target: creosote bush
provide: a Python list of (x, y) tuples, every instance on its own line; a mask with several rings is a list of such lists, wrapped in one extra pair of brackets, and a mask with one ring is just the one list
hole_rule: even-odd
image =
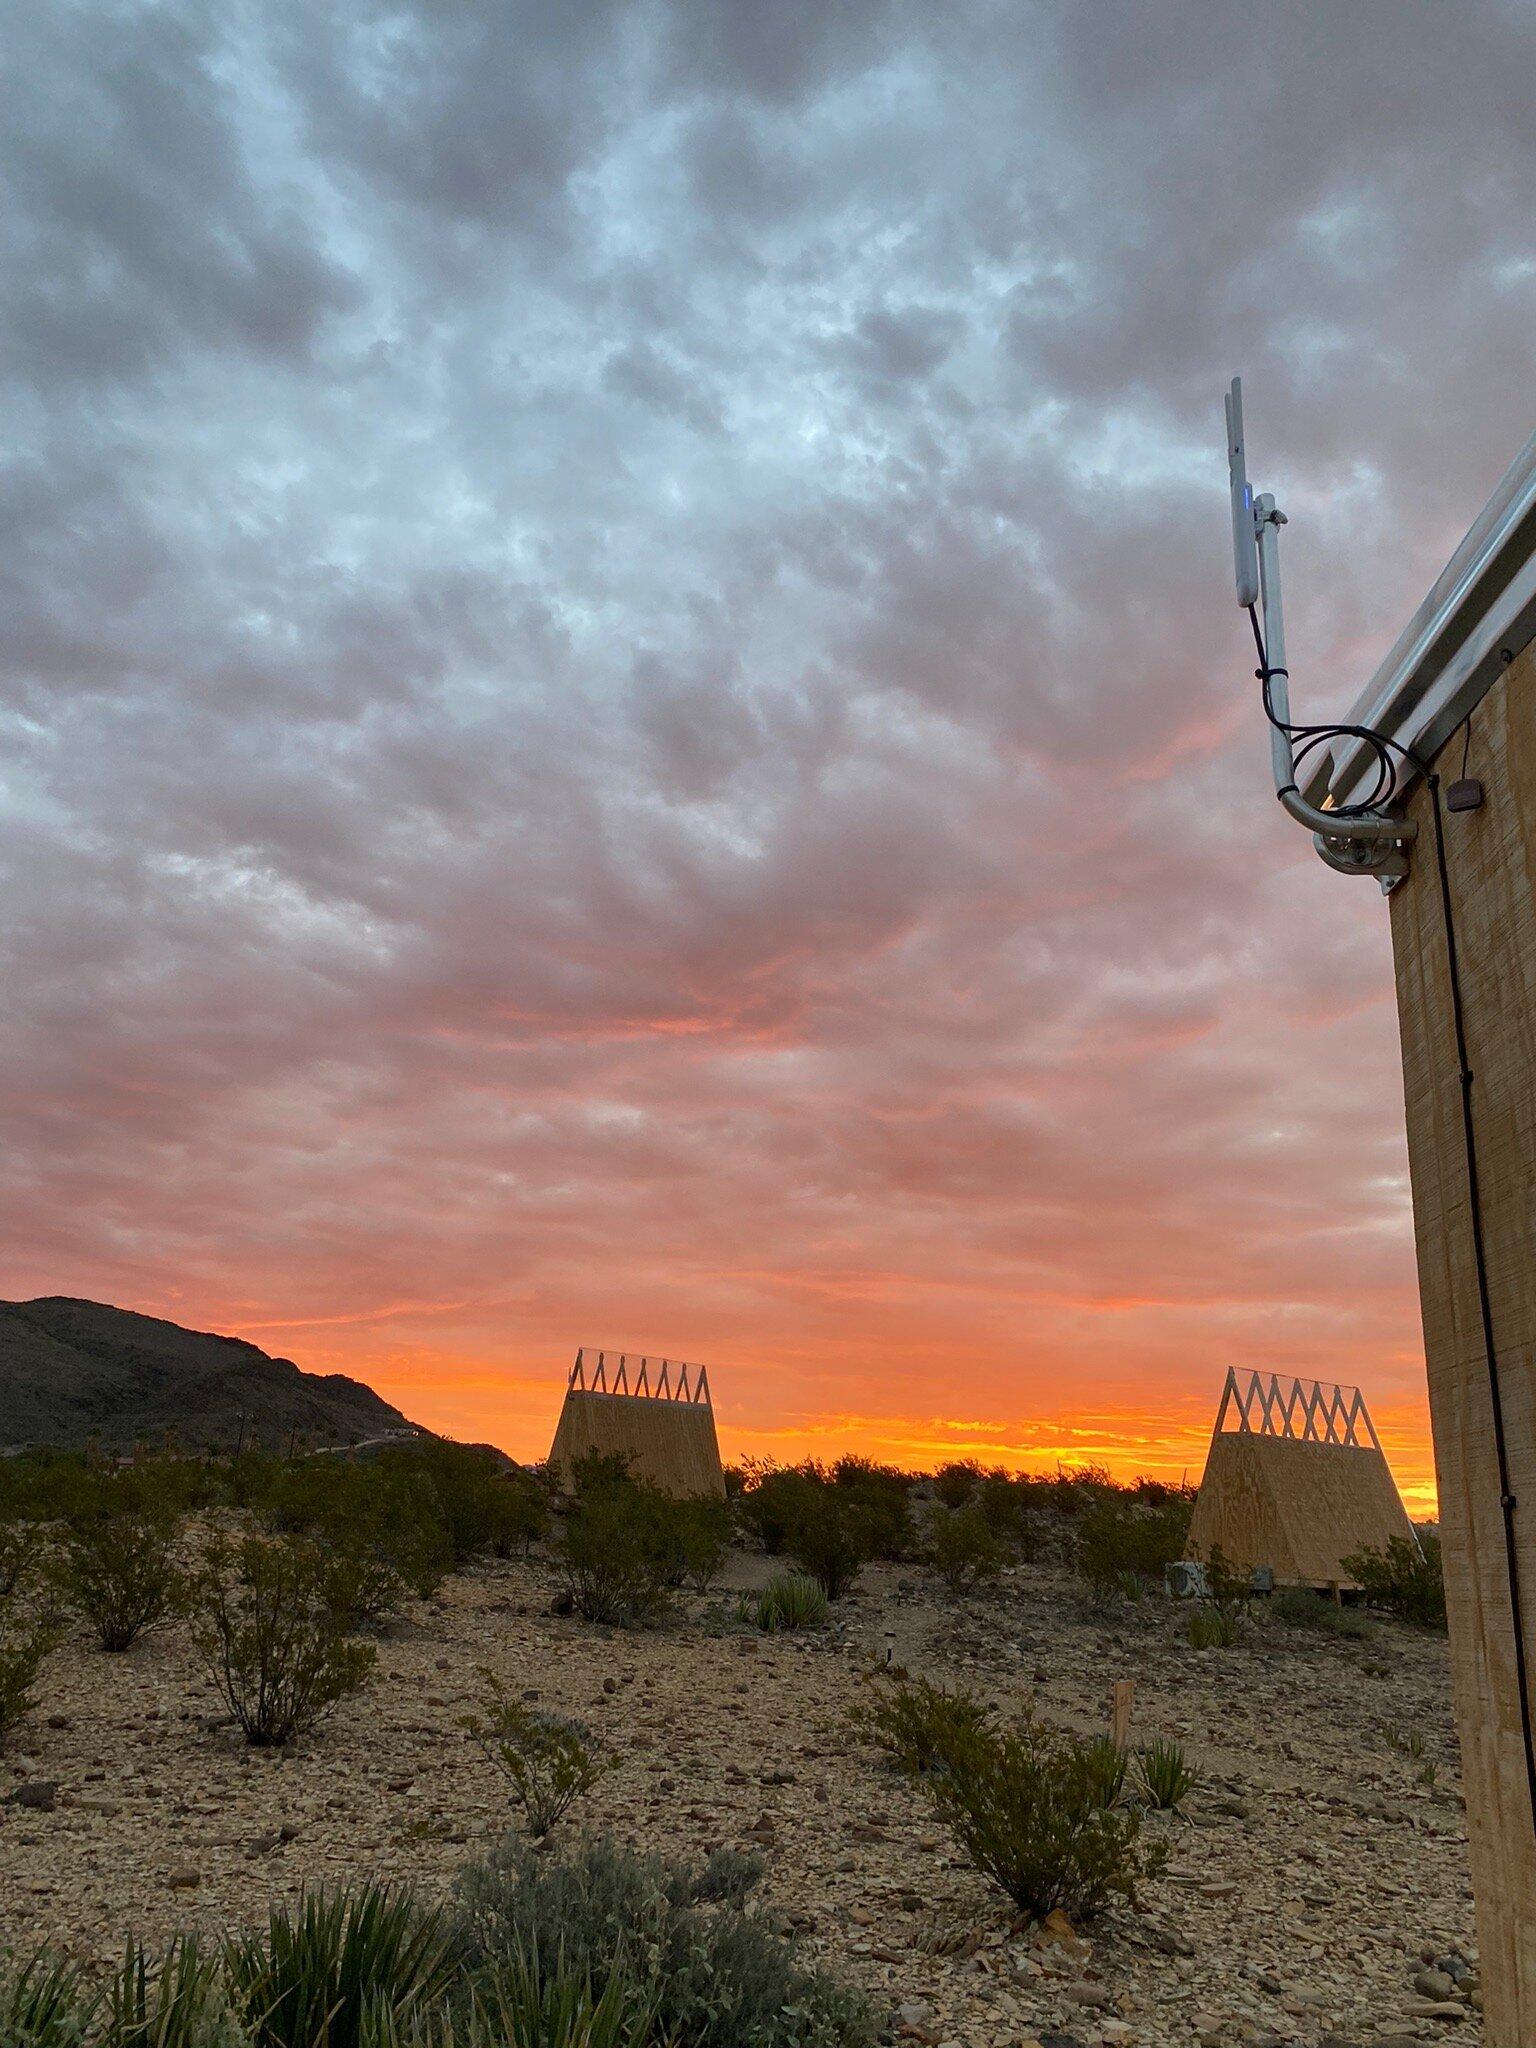
[(578, 1798), (589, 1792), (614, 1765), (614, 1760), (598, 1755), (590, 1729), (576, 1719), (541, 1710), (511, 1693), (504, 1681), (482, 1668), (483, 1693), (479, 1712), (461, 1718), (461, 1725), (472, 1735), (507, 1783), (534, 1839), (544, 1838)]
[(1286, 1587), (1275, 1592), (1266, 1603), (1265, 1611), (1270, 1618), (1295, 1628), (1358, 1642), (1372, 1641), (1378, 1633), (1357, 1609), (1340, 1605), (1330, 1598), (1302, 1587)]
[(190, 1583), (189, 1600), (194, 1638), (247, 1741), (256, 1747), (282, 1746), (313, 1728), (339, 1701), (361, 1687), (376, 1661), (373, 1648), (349, 1639), (339, 1613), (333, 1568), (322, 1548), (305, 1538), (249, 1536), (235, 1541), (219, 1535), (210, 1544)]
[(94, 1631), (103, 1651), (123, 1653), (143, 1634), (169, 1622), (184, 1605), (184, 1578), (176, 1556), (174, 1520), (164, 1513), (107, 1509), (67, 1525), (53, 1577), (61, 1600), (83, 1618)]
[(991, 1712), (966, 1688), (951, 1691), (920, 1678), (887, 1689), (884, 1679), (872, 1680), (872, 1694), (855, 1715), (855, 1722), (898, 1769), (918, 1777), (947, 1769), (953, 1756), (989, 1735)]
[(1390, 1538), (1384, 1550), (1368, 1548), (1344, 1560), (1345, 1569), (1358, 1581), (1368, 1602), (1410, 1625), (1442, 1631), (1447, 1627), (1440, 1540), (1434, 1530), (1421, 1529), (1416, 1540), (1399, 1536)]
[(830, 1609), (826, 1594), (816, 1580), (803, 1574), (781, 1573), (774, 1576), (758, 1594), (743, 1596), (740, 1615), (764, 1632), (790, 1632), (827, 1626), (830, 1620)]
[(864, 1506), (851, 1491), (827, 1486), (810, 1486), (799, 1495), (792, 1509), (783, 1549), (800, 1571), (817, 1581), (829, 1601), (837, 1601), (852, 1587), (863, 1567), (875, 1553), (870, 1526)]
[(1116, 1774), (1106, 1763), (1104, 1741), (1086, 1742), (1027, 1717), (1008, 1730), (983, 1727), (950, 1746), (942, 1769), (928, 1773), (927, 1781), (939, 1809), (977, 1869), (993, 1879), (1021, 1911), (1038, 1919), (1059, 1908), (1075, 1921), (1087, 1920), (1117, 1896), (1135, 1903), (1137, 1882), (1161, 1868), (1163, 1848), (1142, 1841), (1140, 1814), (1118, 1802)]
[(940, 1467), (934, 1477), (935, 1494), (942, 1505), (952, 1511), (960, 1509), (972, 1500), (982, 1479), (982, 1470), (974, 1460), (950, 1462)]
[(1183, 1500), (1145, 1507), (1127, 1496), (1095, 1497), (1080, 1515), (1077, 1544), (1077, 1568), (1095, 1601), (1103, 1605), (1118, 1596), (1136, 1598), (1148, 1587), (1161, 1585), (1167, 1566), (1182, 1557), (1189, 1530), (1190, 1508)]
[(622, 1627), (637, 1627), (660, 1620), (670, 1606), (669, 1581), (675, 1568), (681, 1581), (669, 1520), (655, 1491), (628, 1479), (581, 1494), (565, 1516), (558, 1547), (574, 1609), (587, 1621)]
[(979, 1507), (965, 1507), (936, 1517), (929, 1534), (928, 1557), (951, 1593), (956, 1596), (997, 1579), (1010, 1558), (1007, 1546)]

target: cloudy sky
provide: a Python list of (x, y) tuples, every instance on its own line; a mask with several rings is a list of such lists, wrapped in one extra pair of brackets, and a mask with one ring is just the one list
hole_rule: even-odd
[(1328, 874), (1272, 803), (1244, 626), (1230, 595), (1220, 396), (1244, 372), (1253, 468), (1285, 505), (1293, 690), (1306, 712), (1347, 703), (1531, 429), (1536, 219), (1529, 99), (1536, 15), (1496, 4), (795, 4), (795, 0), (167, 5), (28, 0), (10, 15), (1, 143), (5, 432), (0, 454), (0, 1293), (80, 1293), (243, 1334), (310, 1367), (362, 1372), (421, 1420), (539, 1454), (579, 1341), (709, 1360), (729, 1449), (779, 1454), (856, 1443), (917, 1463), (961, 1447), (1032, 1464), (1107, 1454), (1120, 1468), (1195, 1468), (1227, 1363), (1364, 1380), (1410, 1487), (1428, 1480), (1386, 911), (1373, 887)]

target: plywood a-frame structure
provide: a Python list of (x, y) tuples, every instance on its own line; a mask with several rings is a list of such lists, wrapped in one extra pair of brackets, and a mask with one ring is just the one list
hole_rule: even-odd
[(724, 1496), (725, 1487), (706, 1368), (676, 1361), (582, 1347), (572, 1367), (548, 1462), (552, 1472), (567, 1481), (576, 1462), (592, 1453), (625, 1457), (634, 1476), (653, 1484), (674, 1497)]
[(1227, 1565), (1244, 1574), (1267, 1566), (1277, 1585), (1349, 1589), (1357, 1584), (1343, 1560), (1365, 1548), (1384, 1549), (1393, 1536), (1416, 1540), (1359, 1389), (1229, 1369), (1188, 1539), (1190, 1556), (1207, 1560), (1218, 1547)]

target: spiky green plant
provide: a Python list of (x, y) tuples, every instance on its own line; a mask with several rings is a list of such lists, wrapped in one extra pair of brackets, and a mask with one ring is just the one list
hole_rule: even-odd
[(745, 1596), (742, 1604), (744, 1617), (765, 1633), (826, 1627), (830, 1620), (830, 1607), (826, 1594), (815, 1579), (799, 1573), (776, 1574), (757, 1596)]
[(305, 1893), (294, 1910), (274, 1906), (266, 1930), (230, 1937), (223, 1953), (234, 2006), (257, 2048), (366, 2048), (383, 2014), (406, 2023), (444, 1997), (457, 1974), (460, 1960), (453, 1928), (442, 1913), (421, 1906), (411, 1894), (372, 1884), (331, 1894)]
[(130, 1938), (123, 1960), (107, 1988), (104, 2004), (106, 2019), (100, 2034), (100, 2048), (220, 2048), (237, 2043), (241, 2033), (231, 2013), (217, 1956), (202, 1953), (192, 1938), (173, 1940), (159, 1961), (152, 1961), (143, 1946)]
[(1158, 1738), (1141, 1751), (1138, 1761), (1138, 1772), (1141, 1788), (1148, 1804), (1156, 1809), (1177, 1811), (1198, 1785), (1198, 1774), (1188, 1762), (1181, 1745), (1170, 1739)]
[(82, 2048), (99, 1999), (87, 1986), (78, 1966), (44, 1950), (20, 1965), (0, 1959), (0, 2041), (8, 2048)]

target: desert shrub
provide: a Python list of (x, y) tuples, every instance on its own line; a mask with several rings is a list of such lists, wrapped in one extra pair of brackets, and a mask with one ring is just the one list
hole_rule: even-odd
[(176, 1555), (174, 1522), (164, 1515), (131, 1510), (101, 1513), (66, 1527), (53, 1579), (62, 1601), (89, 1623), (105, 1652), (125, 1652), (139, 1636), (166, 1623), (181, 1610), (185, 1581)]
[(430, 1475), (408, 1456), (357, 1465), (331, 1456), (316, 1456), (272, 1467), (262, 1488), (260, 1506), (266, 1522), (277, 1531), (312, 1536), (338, 1559), (338, 1606), (358, 1623), (382, 1621), (399, 1606), (406, 1589), (423, 1597), (434, 1591), (455, 1562), (455, 1552)]
[(307, 1539), (249, 1536), (234, 1542), (220, 1535), (212, 1541), (190, 1583), (189, 1598), (195, 1640), (247, 1741), (256, 1746), (281, 1746), (314, 1727), (343, 1698), (362, 1687), (375, 1661), (374, 1649), (349, 1639), (339, 1615), (335, 1581), (325, 1552)]
[(1272, 1618), (1289, 1626), (1353, 1641), (1370, 1641), (1378, 1633), (1358, 1610), (1343, 1606), (1306, 1588), (1289, 1587), (1278, 1590), (1267, 1603), (1267, 1612)]
[(1366, 1600), (1402, 1621), (1419, 1627), (1444, 1631), (1447, 1623), (1440, 1540), (1437, 1534), (1427, 1529), (1419, 1531), (1418, 1539), (1392, 1537), (1384, 1550), (1368, 1548), (1343, 1560), (1345, 1569), (1360, 1583)]
[(0, 1599), (0, 1750), (35, 1704), (35, 1686), (47, 1657), (57, 1645), (62, 1633), (51, 1607), (35, 1603), (30, 1597), (30, 1576), (19, 1576), (9, 1595)]
[(1188, 1534), (1189, 1508), (1180, 1500), (1154, 1508), (1141, 1507), (1124, 1498), (1106, 1497), (1092, 1500), (1079, 1517), (1076, 1566), (1095, 1600), (1103, 1603), (1121, 1593), (1136, 1597), (1149, 1585), (1161, 1584), (1166, 1567), (1183, 1555)]
[(719, 1576), (729, 1553), (733, 1517), (725, 1499), (701, 1496), (669, 1504), (672, 1508), (676, 1531), (676, 1544), (682, 1560), (684, 1580), (696, 1592), (705, 1594)]
[(38, 1522), (17, 1517), (0, 1519), (0, 1602), (10, 1598), (34, 1572), (42, 1558), (44, 1545), (43, 1530)]
[(377, 1461), (382, 1472), (393, 1480), (419, 1473), (428, 1480), (455, 1569), (479, 1556), (507, 1557), (525, 1550), (548, 1523), (547, 1508), (541, 1491), (528, 1474), (509, 1473), (497, 1455), (488, 1448), (437, 1442), (392, 1449)]
[(831, 1476), (834, 1490), (857, 1503), (861, 1515), (869, 1557), (890, 1561), (903, 1561), (914, 1552), (916, 1533), (909, 1502), (911, 1478), (894, 1468), (851, 1453), (835, 1461)]
[(738, 1517), (749, 1534), (753, 1535), (770, 1557), (784, 1553), (794, 1515), (808, 1488), (824, 1483), (819, 1476), (810, 1476), (816, 1468), (778, 1468), (753, 1460), (745, 1469), (747, 1485), (737, 1504)]
[(475, 1961), (493, 1972), (508, 1958), (531, 1958), (541, 1974), (559, 1966), (601, 1983), (616, 1971), (624, 1973), (639, 1999), (650, 2001), (655, 2039), (696, 2048), (872, 2048), (878, 2030), (862, 1999), (801, 1959), (796, 1949), (709, 1879), (710, 1865), (698, 1873), (598, 1841), (585, 1843), (564, 1858), (534, 1853), (523, 1843), (508, 1842), (460, 1883), (463, 1922)]
[(688, 1896), (692, 1903), (723, 1903), (740, 1906), (761, 1881), (765, 1870), (764, 1859), (757, 1854), (718, 1846), (710, 1852), (703, 1867), (689, 1879)]
[(1138, 1773), (1141, 1789), (1148, 1804), (1157, 1809), (1177, 1811), (1198, 1785), (1198, 1774), (1188, 1762), (1181, 1745), (1170, 1739), (1159, 1738), (1142, 1750), (1138, 1759)]
[(233, 2003), (255, 2048), (370, 2048), (376, 2023), (425, 2015), (444, 1998), (462, 1963), (452, 1922), (440, 1912), (423, 1908), (409, 1895), (368, 1884), (356, 1890), (304, 1894), (295, 1909), (275, 1905), (264, 1930), (232, 1936), (224, 1946), (224, 1963)]
[(461, 1722), (506, 1781), (533, 1837), (543, 1838), (578, 1799), (591, 1790), (614, 1764), (596, 1752), (591, 1731), (576, 1719), (539, 1710), (511, 1694), (505, 1683), (487, 1670), (481, 1671), (484, 1688), (479, 1712), (463, 1717)]
[(1075, 1921), (1091, 1917), (1116, 1896), (1135, 1902), (1137, 1881), (1160, 1866), (1162, 1850), (1142, 1842), (1140, 1816), (1134, 1809), (1106, 1802), (1103, 1748), (1027, 1719), (1008, 1730), (979, 1729), (950, 1751), (946, 1768), (927, 1777), (936, 1803), (976, 1868), (993, 1879), (1022, 1912), (1039, 1919), (1058, 1907)]
[(930, 1531), (928, 1557), (952, 1593), (957, 1595), (998, 1577), (1009, 1557), (1004, 1543), (978, 1508), (964, 1508), (936, 1517)]
[(742, 1616), (764, 1632), (786, 1632), (826, 1626), (830, 1620), (830, 1609), (826, 1594), (816, 1580), (802, 1574), (776, 1574), (759, 1594), (742, 1599)]
[(962, 1688), (952, 1692), (921, 1678), (904, 1682), (889, 1690), (877, 1689), (859, 1711), (855, 1722), (898, 1769), (915, 1776), (947, 1770), (953, 1757), (969, 1745), (985, 1738), (991, 1723), (990, 1711), (971, 1692)]
[(667, 1540), (668, 1522), (657, 1511), (651, 1492), (630, 1481), (579, 1496), (565, 1518), (558, 1548), (575, 1608), (588, 1621), (623, 1627), (640, 1626), (658, 1619), (670, 1606), (667, 1579), (677, 1560)]
[(939, 1468), (934, 1477), (935, 1494), (942, 1505), (953, 1511), (964, 1507), (974, 1496), (983, 1476), (980, 1466), (973, 1460), (949, 1462)]
[(836, 1601), (851, 1587), (874, 1552), (869, 1522), (862, 1502), (851, 1491), (825, 1486), (806, 1487), (793, 1506), (784, 1548), (798, 1569), (816, 1580), (830, 1601)]
[(1123, 1795), (1129, 1764), (1129, 1753), (1107, 1736), (1088, 1739), (1085, 1748), (1088, 1769), (1098, 1802), (1105, 1807), (1112, 1807), (1119, 1803)]

